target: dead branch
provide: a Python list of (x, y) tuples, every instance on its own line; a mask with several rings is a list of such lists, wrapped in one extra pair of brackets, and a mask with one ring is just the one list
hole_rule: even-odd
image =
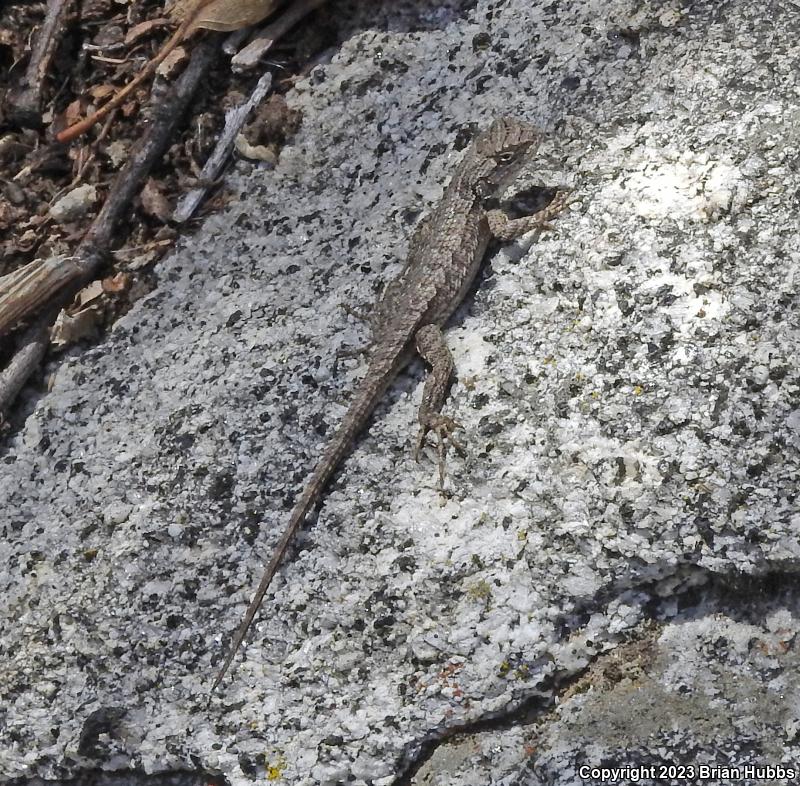
[(42, 125), (41, 108), (44, 83), (54, 54), (65, 29), (67, 14), (74, 0), (48, 0), (46, 15), (35, 41), (30, 59), (24, 75), (20, 81), (20, 86), (9, 99), (9, 113), (12, 120), (21, 126), (32, 127)]
[(25, 332), (21, 339), (18, 349), (8, 366), (0, 372), (0, 425), (3, 421), (4, 414), (16, 397), (26, 382), (38, 367), (45, 354), (49, 341), (49, 323), (47, 319), (41, 318)]
[(78, 276), (81, 270), (76, 257), (55, 256), (43, 260), (37, 259), (0, 279), (0, 337), (12, 330), (19, 321), (36, 311)]

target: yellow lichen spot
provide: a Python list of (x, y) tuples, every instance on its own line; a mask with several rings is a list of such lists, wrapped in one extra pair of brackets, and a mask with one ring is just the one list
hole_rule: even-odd
[(527, 665), (523, 664), (515, 670), (515, 677), (521, 680), (525, 679), (529, 676), (530, 670)]
[(633, 393), (638, 396), (642, 394), (644, 391), (643, 387), (639, 385), (635, 385), (633, 388)]
[(484, 600), (490, 597), (492, 593), (490, 585), (485, 580), (481, 580), (469, 588), (467, 591), (468, 596), (474, 600)]
[(577, 382), (581, 382), (585, 380), (585, 375), (581, 372), (576, 372), (574, 376), (574, 380)]
[(590, 396), (593, 399), (599, 399), (600, 395), (599, 391), (591, 391)]
[(528, 533), (527, 530), (523, 529), (517, 533), (517, 539), (520, 541), (526, 541), (528, 537)]
[(504, 661), (500, 664), (499, 671), (499, 675), (505, 677), (511, 670), (511, 665), (508, 661)]
[(286, 765), (285, 761), (281, 758), (274, 764), (266, 763), (266, 780), (273, 782), (282, 778), (284, 769)]

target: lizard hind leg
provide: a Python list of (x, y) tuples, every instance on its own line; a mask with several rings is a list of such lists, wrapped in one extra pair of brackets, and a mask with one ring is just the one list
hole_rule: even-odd
[(447, 396), (448, 389), (454, 373), (454, 365), (452, 357), (439, 327), (435, 325), (426, 325), (419, 329), (415, 336), (416, 346), (419, 353), (432, 367), (425, 383), (418, 418), (420, 425), (413, 456), (417, 462), (429, 432), (434, 432), (437, 437), (437, 444), (439, 479), (439, 490), (443, 490), (445, 475), (445, 461), (448, 444), (452, 444), (459, 452), (463, 452), (463, 448), (453, 435), (456, 430), (462, 429), (461, 425), (451, 418), (441, 414), (441, 409)]

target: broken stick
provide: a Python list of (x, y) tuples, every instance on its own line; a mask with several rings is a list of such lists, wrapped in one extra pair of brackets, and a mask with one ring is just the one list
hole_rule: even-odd
[[(226, 112), (225, 125), (214, 150), (201, 171), (202, 183), (213, 183), (219, 176), (233, 148), (236, 137), (251, 111), (263, 100), (272, 85), (272, 74), (266, 73), (259, 80), (248, 99), (242, 104)], [(208, 186), (200, 186), (192, 189), (183, 196), (173, 212), (173, 221), (180, 223), (187, 221), (194, 213), (208, 190)]]

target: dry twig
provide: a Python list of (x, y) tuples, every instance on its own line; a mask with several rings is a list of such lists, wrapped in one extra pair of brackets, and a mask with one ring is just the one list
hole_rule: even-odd
[(0, 279), (0, 337), (10, 332), (18, 322), (36, 311), (50, 300), (80, 274), (80, 266), (74, 257), (53, 256), (46, 259), (37, 259)]
[(53, 317), (48, 314), (48, 318), (41, 318), (32, 326), (28, 329), (22, 337), (17, 351), (7, 367), (0, 372), (0, 425), (4, 418), (4, 413), (16, 397), (26, 382), (38, 367), (45, 354), (49, 341), (49, 319)]
[[(272, 83), (272, 74), (266, 73), (259, 80), (248, 99), (242, 104), (227, 111), (224, 128), (212, 153), (201, 171), (202, 183), (211, 183), (218, 178), (233, 148), (236, 137), (251, 111), (261, 102), (268, 92)], [(187, 221), (194, 213), (208, 190), (209, 185), (204, 185), (191, 190), (184, 195), (173, 212), (173, 220), (179, 223)]]

